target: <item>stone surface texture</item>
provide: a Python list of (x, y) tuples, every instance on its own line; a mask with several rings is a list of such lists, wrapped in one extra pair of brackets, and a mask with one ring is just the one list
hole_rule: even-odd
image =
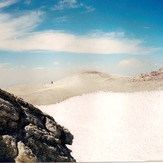
[(0, 162), (18, 162), (16, 163), (27, 162), (75, 162), (75, 159), (71, 155), (71, 150), (67, 148), (66, 144), (71, 145), (73, 140), (73, 136), (67, 129), (60, 125), (50, 116), (45, 114), (31, 104), (24, 102), (21, 98), (15, 97), (15, 96), (0, 89)]

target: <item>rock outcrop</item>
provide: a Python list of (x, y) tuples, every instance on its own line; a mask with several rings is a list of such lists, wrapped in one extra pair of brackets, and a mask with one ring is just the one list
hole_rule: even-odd
[(25, 162), (74, 162), (75, 160), (71, 155), (71, 150), (67, 148), (66, 144), (72, 145), (73, 136), (67, 129), (61, 126), (50, 116), (45, 114), (31, 104), (25, 102), (21, 99), (0, 89), (0, 162), (14, 162), (14, 161), (18, 163)]
[(138, 81), (158, 81), (163, 80), (163, 67), (161, 68), (157, 71), (153, 71), (148, 73), (144, 73), (143, 75), (143, 73), (138, 76), (135, 77), (130, 80), (131, 81), (133, 82)]

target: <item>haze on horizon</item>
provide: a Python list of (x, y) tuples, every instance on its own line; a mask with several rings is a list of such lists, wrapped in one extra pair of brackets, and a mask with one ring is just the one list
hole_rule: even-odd
[(130, 76), (134, 76), (140, 73), (147, 72), (157, 69), (163, 66), (163, 40), (162, 36), (163, 26), (163, 0), (157, 0), (93, 0), (49, 0), (48, 2), (45, 0), (40, 1), (36, 0), (0, 0), (0, 29), (1, 33), (0, 42), (0, 87), (23, 83), (48, 82), (52, 80), (56, 80), (69, 75), (85, 70), (93, 70)]

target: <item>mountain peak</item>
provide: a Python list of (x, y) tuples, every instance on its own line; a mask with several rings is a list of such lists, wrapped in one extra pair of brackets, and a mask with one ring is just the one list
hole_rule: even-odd
[(83, 74), (102, 74), (102, 72), (91, 70), (93, 71), (82, 71)]

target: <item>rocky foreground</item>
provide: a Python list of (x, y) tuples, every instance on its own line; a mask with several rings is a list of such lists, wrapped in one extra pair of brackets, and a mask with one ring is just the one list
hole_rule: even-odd
[(50, 116), (45, 114), (30, 104), (25, 102), (21, 99), (14, 96), (0, 89), (0, 162), (18, 162), (16, 163), (23, 162), (68, 162), (68, 161), (72, 162), (76, 160), (70, 155), (71, 151), (66, 146), (66, 144), (72, 145), (73, 136), (67, 129), (63, 127), (56, 123), (54, 119)]

